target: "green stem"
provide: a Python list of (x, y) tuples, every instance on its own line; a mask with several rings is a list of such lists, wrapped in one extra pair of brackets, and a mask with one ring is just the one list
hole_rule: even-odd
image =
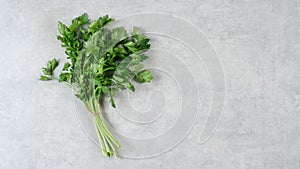
[(114, 144), (118, 146), (121, 150), (123, 149), (121, 145), (120, 145), (116, 139), (109, 131), (105, 125), (105, 123), (103, 119), (101, 117), (100, 121), (101, 120), (100, 124), (102, 124), (102, 126), (104, 130), (104, 131), (111, 140), (111, 142), (112, 140)]
[[(105, 131), (103, 134), (107, 142), (107, 144), (109, 148), (108, 147), (109, 152), (109, 156), (113, 156), (112, 155), (116, 157), (116, 151), (108, 136), (108, 135), (105, 134)], [(102, 128), (101, 125), (98, 127)], [(103, 132), (103, 129), (102, 130)]]
[[(75, 86), (73, 86), (70, 82), (64, 81), (64, 83), (68, 86), (74, 91), (76, 92), (76, 90)], [(48, 77), (53, 80), (57, 80), (59, 83), (59, 79), (53, 76)]]
[[(95, 124), (96, 127), (97, 125), (97, 130), (100, 134), (103, 142), (104, 142), (104, 147), (102, 144), (102, 151), (104, 148), (105, 151), (104, 156), (110, 155), (110, 153), (108, 145), (107, 140), (101, 129), (99, 124), (97, 122), (97, 116), (95, 122), (97, 123), (93, 123)], [(101, 143), (101, 140), (100, 141)]]
[(115, 146), (116, 146), (121, 150), (123, 149), (119, 142), (117, 140), (111, 133), (108, 129), (103, 118), (102, 111), (101, 107), (99, 103), (95, 98), (90, 98), (85, 104), (86, 106), (90, 111), (93, 115), (93, 120), (96, 132), (97, 132), (98, 137), (102, 151), (103, 155), (111, 157), (112, 156), (117, 157), (117, 152)]
[[(104, 145), (102, 136), (96, 126), (97, 125), (93, 125), (95, 126), (95, 128), (100, 144), (100, 146), (103, 147), (103, 145)], [(102, 147), (102, 151), (103, 155), (106, 155), (105, 151)], [(95, 120), (97, 119), (93, 118), (94, 124), (96, 123)]]
[(103, 153), (106, 156), (117, 156), (116, 152), (116, 148), (113, 146), (117, 146), (121, 151), (122, 149), (122, 147), (121, 146), (114, 136), (112, 136), (112, 135), (107, 128), (103, 120), (103, 116), (98, 114), (93, 116), (94, 120), (93, 120), (97, 133), (99, 133), (99, 134), (98, 138), (100, 142), (100, 146), (102, 147)]

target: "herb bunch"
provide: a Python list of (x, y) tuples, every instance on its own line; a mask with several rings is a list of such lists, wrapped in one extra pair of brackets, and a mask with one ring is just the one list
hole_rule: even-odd
[(75, 94), (84, 104), (93, 117), (94, 124), (102, 150), (103, 156), (117, 156), (117, 148), (122, 150), (122, 147), (115, 137), (111, 133), (108, 129), (104, 121), (101, 103), (104, 96), (108, 95), (111, 106), (116, 107), (114, 99), (115, 93), (119, 90), (130, 89), (133, 93), (135, 90), (132, 80), (142, 83), (151, 81), (153, 77), (150, 71), (144, 68), (143, 62), (149, 57), (144, 53), (150, 48), (149, 39), (147, 36), (139, 34), (139, 29), (135, 26), (129, 36), (124, 27), (116, 27), (108, 30), (107, 25), (115, 20), (106, 15), (94, 21), (90, 21), (86, 12), (80, 16), (73, 19), (71, 25), (67, 26), (61, 22), (58, 23), (58, 28), (59, 34), (56, 38), (61, 42), (61, 46), (65, 48), (65, 53), (67, 56), (67, 62), (65, 62), (61, 71), (58, 77), (54, 76), (53, 72), (58, 65), (58, 60), (54, 58), (48, 62), (46, 67), (42, 68), (43, 73), (40, 77), (41, 81), (57, 80), (68, 85), (74, 90)]

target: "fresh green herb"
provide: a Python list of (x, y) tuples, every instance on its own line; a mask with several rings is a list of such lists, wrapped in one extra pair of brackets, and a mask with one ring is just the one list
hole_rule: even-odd
[(147, 36), (140, 34), (138, 28), (134, 27), (130, 35), (128, 35), (124, 27), (117, 27), (110, 29), (104, 27), (115, 20), (106, 15), (94, 21), (90, 21), (86, 13), (73, 19), (71, 25), (67, 26), (61, 22), (58, 23), (58, 28), (59, 34), (56, 38), (61, 42), (61, 46), (65, 48), (65, 52), (68, 60), (63, 66), (58, 78), (53, 76), (53, 71), (58, 65), (58, 61), (55, 59), (48, 61), (46, 68), (42, 68), (43, 72), (39, 79), (44, 81), (51, 80), (56, 80), (63, 82), (69, 86), (75, 91), (75, 95), (81, 100), (92, 115), (94, 124), (102, 150), (103, 156), (117, 156), (117, 148), (122, 149), (121, 145), (108, 129), (104, 121), (101, 104), (105, 95), (109, 95), (109, 100), (112, 106), (116, 107), (114, 99), (115, 93), (119, 90), (130, 89), (133, 93), (135, 90), (132, 80), (142, 83), (151, 81), (153, 77), (150, 71), (144, 68), (143, 62), (149, 57), (144, 53), (150, 48), (149, 39)]
[(153, 77), (150, 71), (148, 70), (144, 70), (136, 74), (135, 79), (139, 82), (141, 83), (146, 82), (151, 82), (153, 78)]
[(54, 69), (58, 66), (58, 62), (55, 58), (47, 62), (47, 66), (43, 68), (42, 69), (44, 75), (40, 76), (40, 80), (46, 81), (48, 80), (52, 80), (53, 78), (53, 73)]

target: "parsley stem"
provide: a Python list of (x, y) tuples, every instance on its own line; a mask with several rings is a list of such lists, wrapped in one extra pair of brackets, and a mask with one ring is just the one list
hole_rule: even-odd
[(94, 121), (95, 128), (98, 134), (98, 138), (103, 152), (103, 155), (107, 156), (112, 156), (117, 157), (116, 150), (114, 146), (114, 144), (120, 147), (120, 144), (115, 140), (117, 139), (113, 138), (109, 131), (108, 132), (107, 128), (104, 123), (102, 115), (95, 115), (93, 118), (93, 123)]
[(90, 99), (89, 98), (87, 103), (85, 103), (86, 107), (91, 110), (91, 112), (93, 115), (93, 120), (95, 128), (97, 133), (101, 148), (102, 148), (102, 152), (104, 156), (112, 156), (117, 157), (117, 152), (115, 146), (116, 146), (121, 150), (123, 149), (120, 144), (117, 140), (111, 133), (108, 129), (103, 118), (101, 105), (99, 103), (97, 99), (93, 98)]
[[(68, 86), (74, 91), (76, 92), (76, 90), (75, 86), (73, 86), (70, 82), (64, 81), (64, 83)], [(49, 77), (48, 78), (52, 80), (56, 80), (59, 81), (59, 79), (53, 76)]]
[(106, 151), (105, 157), (107, 154), (109, 149), (108, 145), (107, 140), (101, 130), (100, 125), (97, 121), (97, 118), (99, 118), (99, 116), (95, 116), (96, 120), (95, 126), (96, 125), (97, 126), (97, 130), (98, 130), (101, 136), (105, 146), (105, 151), (106, 149), (105, 153)]
[[(102, 147), (103, 147), (103, 143), (104, 145), (103, 140), (101, 137), (99, 130), (98, 130), (96, 125), (94, 125), (95, 127), (96, 132), (100, 143), (100, 147), (101, 145), (103, 156), (105, 153), (105, 152)], [(93, 118), (94, 124), (96, 123), (95, 120), (97, 119)]]

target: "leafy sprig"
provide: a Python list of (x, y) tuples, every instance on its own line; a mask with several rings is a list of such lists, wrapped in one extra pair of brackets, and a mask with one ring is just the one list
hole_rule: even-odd
[(47, 66), (43, 69), (43, 75), (40, 76), (40, 80), (46, 81), (49, 80), (57, 80), (65, 83), (74, 89), (76, 95), (84, 104), (89, 111), (93, 114), (95, 127), (97, 132), (103, 155), (108, 156), (116, 156), (116, 151), (115, 146), (122, 150), (122, 147), (109, 131), (104, 122), (102, 114), (101, 101), (104, 95), (108, 95), (111, 104), (114, 108), (116, 105), (114, 99), (116, 91), (128, 89), (134, 92), (135, 90), (132, 80), (142, 83), (151, 81), (153, 77), (150, 71), (144, 68), (143, 62), (149, 57), (145, 53), (150, 47), (150, 39), (146, 36), (140, 34), (138, 28), (135, 26), (129, 36), (124, 27), (117, 27), (110, 29), (104, 27), (115, 20), (106, 15), (94, 21), (90, 21), (87, 14), (85, 13), (74, 19), (69, 27), (61, 22), (58, 23), (58, 28), (59, 34), (56, 38), (61, 42), (61, 46), (65, 48), (65, 52), (68, 61), (64, 63), (58, 78), (54, 77), (53, 72), (58, 65), (58, 61), (55, 59), (48, 61)]
[(55, 58), (51, 60), (47, 62), (47, 63), (46, 67), (42, 68), (43, 73), (44, 74), (40, 76), (40, 80), (45, 81), (52, 80), (54, 79), (53, 74), (53, 72), (58, 65), (58, 63), (57, 58), (56, 60)]

